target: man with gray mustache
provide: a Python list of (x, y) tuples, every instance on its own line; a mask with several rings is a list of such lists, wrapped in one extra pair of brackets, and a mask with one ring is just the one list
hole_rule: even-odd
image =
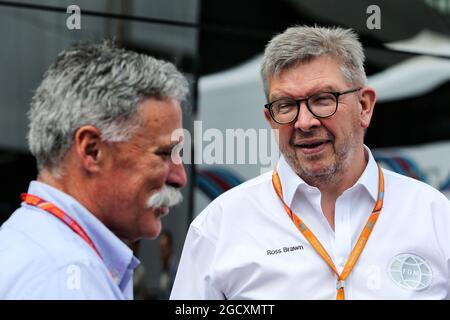
[(183, 197), (179, 189), (165, 184), (161, 190), (150, 197), (147, 203), (147, 208), (157, 208), (162, 210), (163, 212), (162, 216), (168, 215), (169, 207), (174, 206), (183, 201)]
[(181, 128), (182, 120), (181, 104), (188, 94), (188, 84), (183, 75), (170, 63), (120, 48), (111, 42), (78, 44), (62, 52), (46, 73), (32, 100), (29, 116), (30, 126), (28, 137), (31, 152), (36, 157), (38, 168), (37, 180), (31, 182), (27, 193), (22, 195), (23, 203), (0, 228), (0, 299), (133, 299), (133, 272), (139, 263), (131, 250), (122, 240), (134, 242), (142, 238), (155, 239), (161, 231), (161, 217), (167, 214), (170, 208), (183, 200), (179, 189), (186, 184), (186, 175), (182, 162), (172, 158), (172, 151), (181, 141), (173, 141), (171, 132)]

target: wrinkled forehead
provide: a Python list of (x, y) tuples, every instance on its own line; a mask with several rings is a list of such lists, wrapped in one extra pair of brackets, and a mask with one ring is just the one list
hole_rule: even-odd
[(283, 69), (279, 73), (268, 78), (267, 85), (267, 92), (269, 100), (282, 96), (295, 96), (297, 97), (310, 95), (318, 91), (338, 91), (345, 88), (347, 82), (344, 77), (341, 68), (341, 62), (337, 59), (332, 57), (325, 56), (312, 59), (306, 63), (301, 63), (293, 64), (288, 68)]
[(139, 122), (138, 134), (149, 139), (167, 141), (171, 141), (175, 132), (177, 136), (183, 137), (182, 124), (182, 110), (180, 102), (178, 100), (171, 98), (155, 99), (157, 98), (148, 98), (140, 103), (138, 112), (137, 112), (136, 116)]

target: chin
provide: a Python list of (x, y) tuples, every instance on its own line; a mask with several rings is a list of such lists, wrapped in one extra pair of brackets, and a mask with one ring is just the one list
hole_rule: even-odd
[(296, 157), (294, 161), (288, 161), (296, 173), (299, 174), (303, 173), (309, 176), (321, 175), (322, 174), (329, 171), (333, 166), (330, 162), (325, 159), (308, 159)]
[(319, 184), (326, 183), (336, 183), (338, 178), (339, 178), (336, 174), (336, 167), (331, 165), (327, 165), (329, 166), (316, 167), (312, 169), (309, 169), (305, 170), (305, 180), (309, 180), (312, 183), (316, 183), (314, 184), (321, 183)]
[(162, 227), (161, 221), (159, 217), (155, 217), (151, 218), (151, 221), (144, 221), (140, 227), (139, 225), (141, 232), (142, 236), (141, 237), (146, 239), (153, 240), (158, 237), (161, 231)]

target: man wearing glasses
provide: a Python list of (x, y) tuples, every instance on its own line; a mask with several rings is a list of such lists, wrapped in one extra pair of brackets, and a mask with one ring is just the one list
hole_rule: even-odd
[(364, 58), (363, 49), (354, 32), (340, 28), (292, 27), (272, 39), (266, 48), (261, 71), (269, 104), (265, 104), (264, 114), (271, 127), (278, 131), (281, 158), (273, 171), (247, 182), (216, 199), (192, 222), (185, 244), (171, 298), (176, 299), (428, 299), (444, 299), (450, 296), (449, 277), (450, 243), (450, 203), (442, 194), (426, 184), (379, 168), (368, 147), (364, 145), (364, 133), (370, 123), (376, 99), (376, 92), (368, 86), (363, 66)]

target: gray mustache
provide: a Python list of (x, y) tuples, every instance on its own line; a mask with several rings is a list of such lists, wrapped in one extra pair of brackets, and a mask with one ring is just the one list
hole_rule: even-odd
[(182, 194), (179, 189), (168, 185), (164, 185), (162, 189), (150, 197), (147, 202), (147, 208), (156, 208), (164, 206), (169, 207), (174, 206), (182, 202), (183, 198)]

